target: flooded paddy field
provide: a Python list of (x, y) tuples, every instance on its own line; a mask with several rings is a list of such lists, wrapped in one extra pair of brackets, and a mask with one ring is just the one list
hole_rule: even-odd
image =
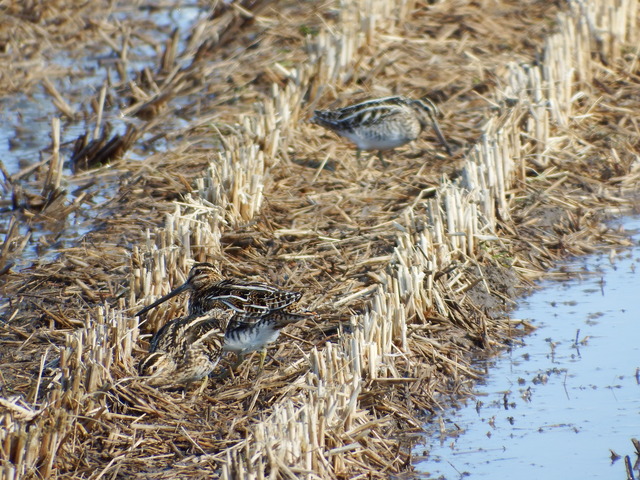
[[(185, 52), (191, 28), (206, 15), (206, 8), (195, 3), (175, 5), (137, 4), (113, 4), (110, 9), (101, 7), (81, 17), (82, 7), (65, 18), (58, 18), (54, 7), (41, 21), (60, 24), (49, 39), (43, 31), (31, 36), (25, 33), (29, 20), (29, 5), (7, 10), (4, 26), (9, 38), (8, 51), (23, 49), (23, 55), (18, 63), (5, 54), (5, 76), (16, 75), (0, 88), (9, 90), (0, 99), (0, 169), (4, 178), (2, 186), (0, 229), (16, 245), (10, 260), (18, 269), (35, 261), (52, 260), (56, 250), (69, 247), (102, 222), (97, 211), (117, 194), (119, 173), (108, 173), (108, 164), (116, 158), (108, 154), (100, 155), (100, 149), (135, 132), (136, 140), (118, 154), (121, 161), (140, 161), (155, 153), (167, 150), (170, 139), (180, 135), (199, 100), (186, 95), (166, 101), (167, 114), (161, 124), (150, 131), (148, 119), (135, 114), (136, 104), (154, 97), (158, 92), (143, 93), (144, 82), (162, 69), (163, 52), (170, 46), (177, 51)], [(63, 204), (47, 212), (37, 212), (50, 203)], [(50, 170), (52, 157), (59, 158), (53, 176)], [(61, 38), (70, 42), (64, 49), (55, 42)], [(77, 32), (78, 24), (84, 22), (87, 33)], [(83, 154), (83, 146), (92, 146), (92, 153)], [(78, 38), (76, 46), (71, 41), (74, 36)], [(21, 216), (23, 207), (29, 212)]]
[[(0, 27), (0, 100), (4, 107), (0, 234), (0, 451), (0, 478), (178, 478), (352, 480), (388, 479), (414, 471), (412, 448), (424, 429), (424, 414), (441, 412), (443, 398), (461, 403), (482, 382), (494, 356), (529, 337), (532, 322), (509, 314), (516, 300), (567, 258), (627, 247), (632, 241), (607, 221), (634, 210), (640, 178), (638, 112), (640, 84), (638, 4), (636, 0), (543, 1), (283, 0), (89, 2), (17, 1), (5, 2)], [(285, 327), (263, 362), (217, 351), (211, 377), (158, 389), (138, 367), (157, 345), (154, 335), (189, 312), (187, 292), (145, 314), (138, 313), (185, 281), (194, 263), (210, 262), (215, 275), (292, 291), (309, 316)], [(351, 142), (311, 122), (315, 109), (333, 109), (373, 98), (387, 99), (358, 117), (363, 123), (409, 99), (433, 102), (431, 123), (412, 141), (384, 154), (385, 164), (374, 150), (358, 156)], [(180, 361), (190, 358), (178, 347), (202, 341), (179, 332), (167, 344)], [(526, 385), (507, 399), (516, 404), (541, 371), (537, 369), (521, 374)], [(432, 127), (436, 119), (450, 149), (443, 146)], [(443, 436), (456, 429), (442, 416)], [(498, 399), (490, 399), (479, 410), (489, 412)], [(226, 335), (221, 325), (213, 325), (218, 339)], [(558, 357), (567, 340), (558, 334)]]
[(563, 262), (554, 275), (567, 280), (546, 280), (512, 312), (513, 317), (528, 319), (537, 330), (498, 358), (486, 360), (476, 366), (488, 372), (464, 408), (445, 411), (430, 421), (428, 441), (415, 452), (427, 450), (428, 458), (417, 463), (417, 470), (425, 473), (425, 478), (460, 479), (492, 479), (516, 476), (522, 479), (627, 479), (625, 455), (636, 479), (640, 475), (639, 454), (631, 440), (638, 438), (640, 430), (640, 306), (638, 299), (640, 256), (640, 218), (623, 221), (624, 228), (633, 234), (634, 246), (629, 249), (600, 253)]

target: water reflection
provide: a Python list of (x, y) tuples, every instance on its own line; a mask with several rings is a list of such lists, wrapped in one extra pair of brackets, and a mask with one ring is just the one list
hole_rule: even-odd
[[(27, 92), (15, 92), (0, 99), (0, 238), (13, 245), (7, 257), (0, 258), (0, 271), (14, 265), (19, 269), (32, 260), (50, 258), (55, 250), (72, 244), (94, 227), (93, 210), (96, 203), (111, 198), (117, 189), (117, 182), (106, 186), (84, 176), (74, 175), (71, 163), (75, 140), (87, 133), (92, 134), (96, 127), (95, 102), (105, 81), (111, 85), (116, 72), (127, 77), (119, 80), (125, 85), (136, 79), (138, 72), (145, 68), (154, 69), (162, 55), (161, 48), (173, 34), (175, 28), (180, 32), (177, 48), (179, 52), (185, 48), (191, 27), (207, 14), (207, 9), (195, 3), (178, 8), (155, 6), (149, 8), (124, 5), (115, 9), (109, 19), (137, 25), (135, 35), (127, 37), (130, 42), (122, 72), (114, 67), (121, 60), (111, 43), (91, 45), (81, 51), (53, 53), (46, 63), (59, 74), (51, 82), (68, 104), (71, 118), (61, 117), (60, 156), (64, 160), (61, 209), (41, 210), (49, 198), (41, 198), (42, 181), (52, 149), (52, 118), (62, 116), (52, 96), (39, 86)], [(124, 134), (129, 124), (137, 122), (136, 118), (124, 118), (121, 111), (128, 106), (115, 87), (108, 89), (101, 126), (109, 125), (111, 137)], [(169, 142), (155, 131), (156, 140), (150, 143), (148, 133), (126, 154), (129, 160), (143, 159), (150, 153), (169, 149)], [(165, 132), (185, 127), (187, 121), (180, 118), (162, 123)], [(54, 210), (70, 211), (68, 216), (49, 220)], [(75, 193), (76, 189), (86, 195), (81, 199)]]
[[(515, 318), (529, 318), (539, 329), (524, 339), (526, 345), (515, 349), (492, 365), (485, 383), (478, 386), (477, 398), (461, 410), (444, 412), (442, 416), (448, 435), (442, 436), (434, 427), (426, 445), (417, 449), (417, 453), (427, 450), (429, 456), (416, 467), (429, 478), (520, 479), (626, 479), (624, 462), (613, 455), (630, 455), (632, 464), (637, 459), (630, 439), (640, 436), (640, 322), (639, 281), (635, 266), (640, 260), (640, 246), (622, 253), (612, 263), (608, 254), (575, 259), (563, 268), (582, 273), (577, 279), (564, 282), (545, 282), (542, 289), (521, 302), (520, 308), (511, 315)], [(640, 218), (624, 223), (627, 229), (639, 229)]]

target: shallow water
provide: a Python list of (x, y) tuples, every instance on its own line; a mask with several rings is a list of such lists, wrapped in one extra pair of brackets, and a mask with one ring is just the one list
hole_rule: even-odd
[[(436, 420), (427, 427), (430, 432), (425, 444), (416, 449), (416, 454), (429, 453), (416, 467), (426, 478), (527, 479), (626, 479), (624, 459), (613, 461), (611, 450), (622, 456), (630, 455), (632, 464), (637, 462), (631, 438), (640, 436), (640, 274), (640, 245), (612, 257), (603, 254), (577, 258), (563, 266), (563, 270), (576, 271), (576, 278), (566, 282), (544, 281), (541, 289), (522, 301), (511, 317), (530, 319), (537, 329), (533, 334), (524, 338), (524, 345), (491, 362), (485, 382), (477, 387), (477, 396), (463, 408), (441, 413), (448, 435), (441, 435)], [(625, 229), (640, 230), (640, 218), (624, 222)]]
[[(51, 119), (60, 114), (51, 97), (41, 89), (32, 94), (16, 93), (0, 99), (0, 155), (5, 168), (10, 175), (14, 175), (24, 168), (41, 160), (40, 152), (51, 148)], [(83, 58), (72, 57), (65, 53), (50, 58), (48, 64), (69, 71), (69, 75), (53, 82), (64, 98), (75, 110), (87, 114), (72, 121), (62, 121), (61, 132), (62, 154), (69, 153), (72, 147), (68, 144), (88, 131), (93, 132), (95, 124), (85, 119), (93, 116), (88, 103), (100, 90), (106, 79), (113, 74), (114, 52), (103, 45), (104, 51), (86, 51)], [(114, 11), (112, 17), (118, 19), (135, 19), (138, 23), (138, 36), (152, 38), (154, 43), (164, 44), (176, 27), (181, 31), (178, 51), (183, 48), (191, 25), (204, 13), (197, 5), (174, 9), (164, 8), (147, 9), (141, 8), (126, 8), (122, 11)], [(136, 73), (145, 67), (154, 68), (161, 53), (137, 37), (128, 52), (126, 67), (128, 78), (135, 78)], [(120, 107), (127, 106), (114, 104), (105, 113), (105, 121), (111, 122), (114, 128), (113, 133), (124, 133), (126, 126), (119, 114)], [(64, 174), (71, 175), (71, 170), (67, 167)], [(131, 156), (137, 157), (134, 151)]]
[[(62, 96), (78, 114), (72, 121), (61, 117), (61, 153), (64, 163), (62, 186), (67, 189), (66, 204), (76, 199), (75, 189), (89, 194), (86, 200), (62, 221), (49, 222), (21, 216), (21, 212), (12, 210), (10, 191), (0, 191), (2, 206), (0, 213), (0, 238), (4, 238), (10, 219), (15, 215), (18, 219), (18, 226), (21, 237), (30, 237), (25, 249), (12, 261), (18, 269), (37, 259), (42, 260), (54, 255), (55, 250), (74, 244), (82, 236), (95, 227), (95, 207), (111, 198), (117, 190), (117, 184), (109, 185), (89, 182), (84, 177), (78, 185), (69, 163), (75, 140), (87, 132), (92, 133), (95, 128), (95, 116), (90, 103), (97, 95), (106, 80), (114, 76), (114, 62), (118, 60), (116, 53), (106, 43), (83, 51), (52, 55), (47, 61), (51, 66), (69, 73), (52, 81)], [(41, 86), (31, 92), (18, 92), (0, 99), (0, 160), (4, 169), (12, 179), (10, 183), (19, 185), (26, 191), (39, 192), (40, 184), (32, 181), (36, 173), (19, 176), (19, 172), (49, 157), (51, 150), (51, 119), (61, 116), (52, 99)], [(146, 67), (153, 69), (162, 55), (157, 46), (164, 45), (176, 28), (180, 31), (178, 51), (183, 49), (192, 25), (206, 15), (206, 9), (195, 3), (179, 8), (140, 8), (124, 5), (113, 10), (112, 17), (121, 21), (128, 19), (137, 23), (136, 35), (131, 37), (131, 47), (127, 50), (126, 75), (132, 80), (140, 70)], [(119, 96), (110, 89), (109, 93), (114, 102), (105, 106), (103, 125), (108, 122), (112, 128), (111, 135), (124, 133), (128, 123), (136, 123), (136, 118), (124, 118), (120, 111), (127, 104), (118, 104)], [(170, 146), (161, 138), (151, 144), (144, 135), (125, 155), (125, 160), (139, 160), (154, 152), (165, 150)], [(168, 130), (184, 126), (184, 120), (174, 117), (162, 126)]]

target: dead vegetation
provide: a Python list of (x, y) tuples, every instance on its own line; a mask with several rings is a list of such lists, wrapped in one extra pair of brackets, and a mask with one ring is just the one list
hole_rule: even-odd
[[(76, 149), (88, 165), (110, 163), (93, 170), (65, 175), (59, 134), (40, 163), (3, 178), (3, 206), (15, 219), (7, 225), (0, 261), (3, 274), (0, 439), (3, 478), (128, 478), (385, 478), (411, 468), (411, 435), (421, 430), (422, 413), (438, 409), (443, 399), (467, 393), (480, 374), (470, 362), (473, 355), (494, 353), (530, 327), (505, 315), (518, 294), (564, 256), (627, 243), (624, 235), (607, 227), (603, 220), (632, 206), (638, 175), (638, 84), (636, 2), (572, 2), (560, 13), (547, 2), (442, 2), (356, 0), (311, 6), (291, 1), (216, 2), (210, 14), (156, 46), (157, 64), (135, 70), (127, 52), (135, 46), (135, 14), (109, 21), (112, 3), (72, 8), (62, 2), (8, 3), (6, 12), (21, 21), (1, 30), (12, 79), (0, 77), (2, 92), (29, 91), (42, 82), (61, 116), (76, 116), (47, 53), (83, 48), (112, 49), (119, 80), (107, 82), (82, 103), (93, 126)], [(159, 308), (141, 325), (131, 313), (183, 281), (192, 261), (214, 261), (228, 275), (255, 278), (306, 292), (302, 302), (320, 313), (320, 320), (288, 329), (263, 373), (248, 360), (232, 379), (211, 379), (204, 391), (157, 391), (137, 381), (134, 367), (145, 351), (148, 334), (179, 314), (184, 305), (177, 302)], [(313, 109), (393, 93), (431, 96), (446, 114), (441, 127), (458, 152), (449, 159), (429, 134), (394, 154), (385, 170), (372, 155), (366, 166), (356, 164), (352, 146), (305, 121)], [(58, 257), (16, 272), (9, 269), (28, 243), (31, 231), (92, 209), (91, 231), (72, 247), (54, 248)], [(103, 126), (109, 109), (122, 112), (134, 129), (125, 147), (115, 156), (108, 155), (111, 137)], [(168, 151), (128, 159), (131, 147), (168, 140)], [(101, 188), (114, 193), (109, 201), (92, 201)], [(26, 60), (43, 59), (44, 67), (29, 70)], [(19, 53), (17, 39), (29, 46)], [(186, 121), (176, 129), (176, 116)]]

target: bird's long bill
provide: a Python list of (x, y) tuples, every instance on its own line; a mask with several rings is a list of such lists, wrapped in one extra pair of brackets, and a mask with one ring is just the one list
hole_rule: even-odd
[(139, 316), (143, 315), (152, 309), (168, 300), (181, 293), (185, 290), (189, 288), (189, 284), (185, 282), (184, 284), (178, 287), (149, 305), (145, 307), (136, 313), (135, 316)]
[(434, 131), (439, 141), (445, 149), (446, 150), (448, 155), (452, 155), (452, 151), (450, 145), (449, 145), (441, 131), (436, 119), (432, 117), (432, 123)]

